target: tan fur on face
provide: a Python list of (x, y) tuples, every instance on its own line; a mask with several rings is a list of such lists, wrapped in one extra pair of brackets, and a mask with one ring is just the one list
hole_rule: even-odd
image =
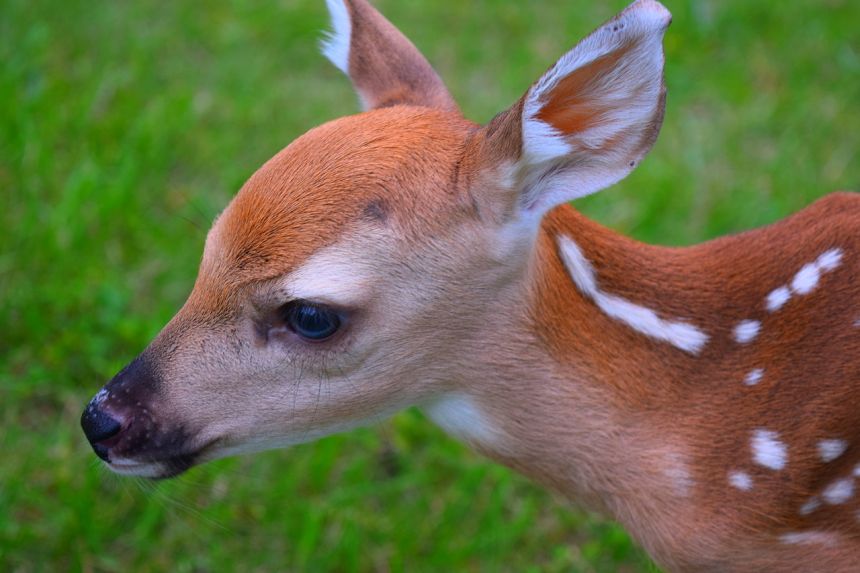
[[(207, 240), (198, 280), (186, 305), (106, 394), (137, 422), (136, 448), (126, 448), (128, 471), (158, 477), (170, 460), (187, 456), (179, 471), (210, 458), (302, 442), (382, 418), (415, 404), (447, 430), (492, 457), (620, 521), (663, 567), (679, 571), (854, 571), (860, 558), (855, 477), (860, 479), (860, 423), (854, 398), (860, 388), (860, 285), (860, 195), (835, 194), (770, 227), (682, 249), (642, 245), (591, 222), (561, 203), (614, 182), (634, 168), (653, 142), (663, 114), (661, 38), (671, 18), (654, 0), (639, 0), (564, 56), (509, 109), (481, 129), (459, 116), (435, 73), (412, 45), (363, 0), (330, 0), (338, 8), (340, 36), (331, 51), (373, 111), (314, 128), (257, 171), (216, 222)], [(331, 306), (344, 317), (341, 330), (325, 342), (304, 341), (286, 325), (282, 309), (297, 298)], [(678, 324), (702, 333), (694, 348), (663, 332)], [(773, 292), (782, 293), (778, 309), (767, 308)]]
[(208, 238), (200, 274), (192, 298), (204, 308), (222, 309), (230, 291), (252, 282), (265, 280), (289, 272), (317, 250), (337, 241), (345, 227), (367, 214), (368, 208), (391, 212), (390, 224), (397, 225), (407, 234), (414, 232), (416, 222), (441, 224), (439, 206), (449, 199), (464, 141), (472, 126), (457, 115), (423, 108), (394, 107), (340, 119), (313, 129), (268, 161), (246, 184), (216, 222)]
[[(441, 373), (415, 374), (441, 358), (457, 340), (439, 336), (440, 331), (462, 331), (471, 308), (484, 309), (469, 301), (469, 286), (487, 279), (480, 271), (493, 266), (482, 250), (468, 252), (475, 240), (490, 241), (491, 236), (476, 236), (476, 214), (457, 172), (465, 142), (474, 127), (457, 116), (422, 108), (394, 107), (336, 121), (309, 132), (260, 168), (219, 218), (209, 236), (200, 274), (187, 304), (153, 344), (153, 353), (162, 348), (164, 377), (172, 381), (165, 390), (175, 414), (199, 432), (198, 442), (220, 441), (209, 457), (301, 441), (353, 426), (421, 401)], [(260, 339), (266, 314), (297, 297), (349, 308), (349, 327), (341, 340), (321, 348), (294, 340), (285, 345)], [(451, 320), (446, 328), (445, 313), (432, 310), (451, 301)], [(166, 354), (167, 339), (174, 350)], [(266, 395), (262, 409), (260, 392)]]

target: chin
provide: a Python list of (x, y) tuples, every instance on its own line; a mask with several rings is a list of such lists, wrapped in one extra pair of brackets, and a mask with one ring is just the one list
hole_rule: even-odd
[(105, 461), (105, 465), (113, 472), (124, 476), (132, 476), (158, 480), (175, 477), (185, 472), (196, 465), (199, 465), (200, 461), (195, 455), (184, 455), (156, 461), (138, 461), (127, 459), (113, 459)]

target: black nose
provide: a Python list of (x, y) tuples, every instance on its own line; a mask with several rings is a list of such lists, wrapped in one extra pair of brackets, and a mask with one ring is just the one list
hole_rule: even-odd
[(108, 449), (105, 445), (101, 443), (118, 434), (121, 429), (121, 423), (110, 415), (95, 405), (91, 403), (84, 411), (81, 418), (81, 425), (86, 436), (93, 448), (96, 454), (103, 460), (108, 461)]

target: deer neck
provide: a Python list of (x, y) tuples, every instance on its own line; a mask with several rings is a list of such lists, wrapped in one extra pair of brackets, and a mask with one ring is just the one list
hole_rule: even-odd
[[(563, 206), (546, 217), (522, 288), (501, 302), (509, 311), (501, 311), (481, 343), (464, 351), (464, 362), (469, 361), (458, 391), (430, 405), (426, 411), (443, 428), (470, 443), (475, 449), (594, 509), (607, 513), (627, 526), (647, 546), (660, 553), (661, 530), (673, 530), (690, 499), (692, 452), (666, 418), (654, 417), (654, 411), (668, 413), (683, 391), (678, 382), (703, 348), (708, 335), (694, 327), (698, 322), (679, 314), (672, 287), (682, 277), (671, 278), (666, 269), (679, 268), (662, 260), (673, 251), (640, 245), (586, 219), (572, 209)], [(633, 319), (620, 312), (633, 312)]]

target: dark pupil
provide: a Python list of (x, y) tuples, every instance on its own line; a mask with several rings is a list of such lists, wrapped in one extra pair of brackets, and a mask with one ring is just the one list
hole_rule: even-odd
[(313, 340), (321, 340), (327, 338), (336, 332), (340, 324), (339, 319), (335, 313), (325, 308), (305, 303), (295, 303), (290, 309), (287, 318), (290, 326), (296, 333), (305, 338)]

